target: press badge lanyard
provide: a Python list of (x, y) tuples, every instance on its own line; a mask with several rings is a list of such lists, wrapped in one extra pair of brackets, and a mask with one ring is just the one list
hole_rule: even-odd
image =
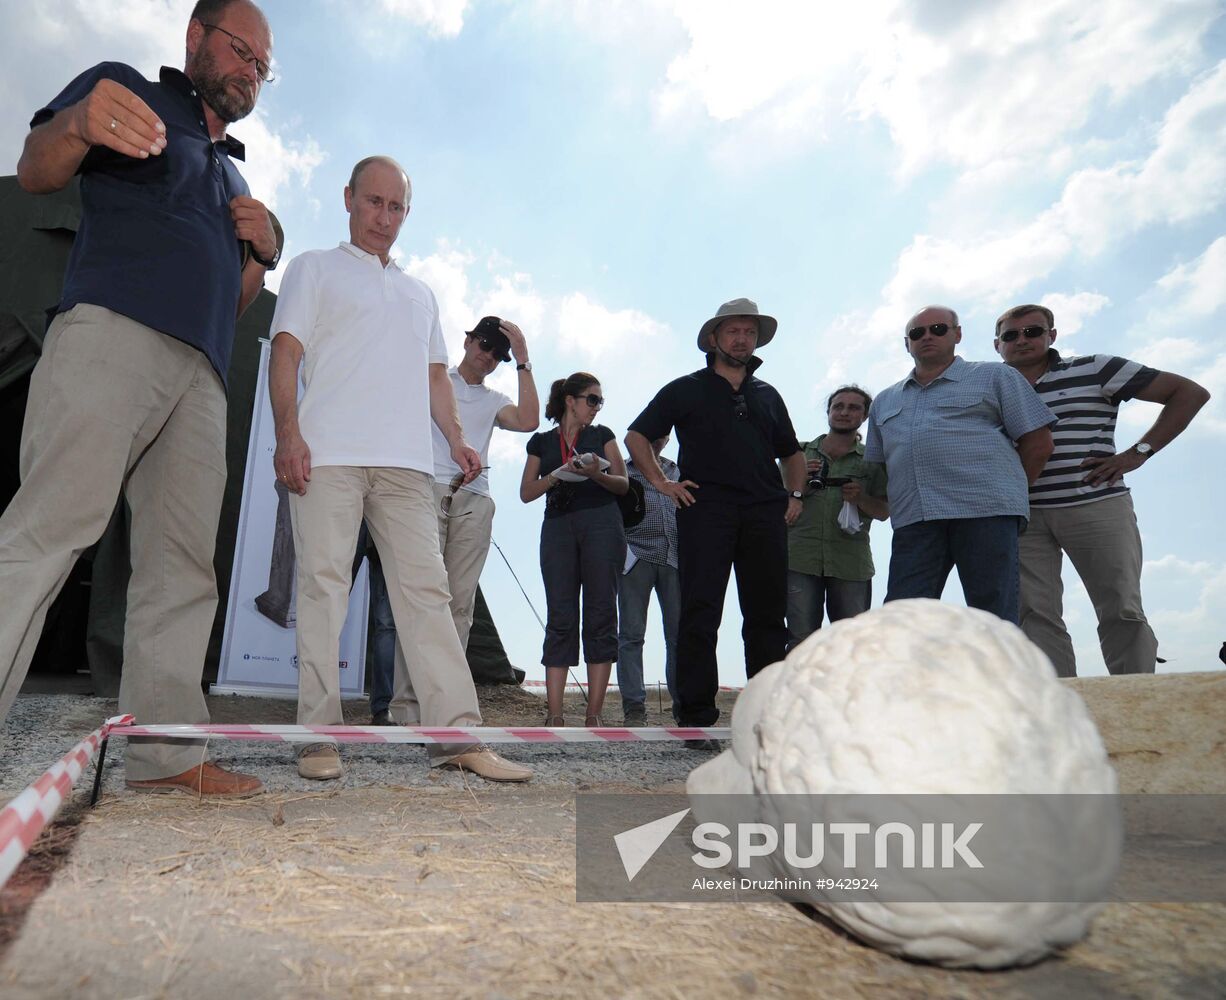
[(562, 433), (561, 426), (558, 430), (560, 449), (563, 465), (569, 465), (574, 457), (576, 452), (577, 441), (579, 434), (576, 433), (574, 442), (568, 445)]

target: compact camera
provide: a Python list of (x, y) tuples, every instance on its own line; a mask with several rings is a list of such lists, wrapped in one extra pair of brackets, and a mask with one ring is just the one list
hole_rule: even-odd
[(807, 482), (810, 489), (814, 491), (819, 491), (828, 487), (835, 488), (839, 488), (853, 481), (852, 477), (828, 477), (824, 478), (813, 472)]
[(813, 491), (820, 491), (828, 487), (841, 487), (853, 481), (851, 477), (829, 477), (829, 461), (823, 454), (820, 458), (820, 468), (809, 472), (807, 482), (808, 487)]

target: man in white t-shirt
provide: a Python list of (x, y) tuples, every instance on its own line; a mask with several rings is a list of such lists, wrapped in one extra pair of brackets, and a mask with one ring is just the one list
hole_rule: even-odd
[[(435, 297), (427, 285), (403, 272), (389, 256), (410, 205), (408, 176), (395, 161), (378, 155), (358, 162), (344, 191), (351, 239), (330, 250), (303, 252), (286, 269), (273, 319), (269, 385), (277, 438), (274, 469), (290, 491), (297, 567), (298, 724), (343, 725), (339, 685), (339, 638), (347, 611), (352, 556), (363, 516), (379, 551), (400, 640), (412, 649), (396, 674), (391, 712), (398, 723), (409, 722), (409, 670), (424, 724), (440, 727), (481, 726), (476, 692), (451, 617), (446, 571), (439, 548), (430, 428), (431, 419), (441, 428), (453, 460), (469, 481), (479, 474), (482, 459), (465, 441), (457, 413)], [(528, 780), (532, 772), (474, 743), (429, 746), (432, 763), (460, 767), (494, 780)], [(298, 773), (312, 779), (338, 778), (343, 772), (335, 742), (319, 741), (299, 749)], [(298, 402), (299, 367), (304, 391)]]
[[(495, 505), (491, 496), (488, 475), (488, 448), (495, 427), (518, 432), (533, 432), (539, 425), (539, 403), (524, 335), (515, 323), (486, 315), (465, 335), (463, 360), (448, 371), (465, 437), (480, 454), (481, 473), (474, 479), (455, 488), (451, 485), (465, 474), (452, 457), (447, 439), (437, 422), (431, 428), (440, 545), (447, 571), (453, 620), (461, 646), (466, 649), (472, 625), (478, 583), (490, 546)], [(395, 725), (389, 706), (393, 691), (393, 663), (385, 656), (370, 665), (372, 725)], [(516, 364), (518, 402), (484, 383), (501, 362), (510, 362), (513, 356)]]

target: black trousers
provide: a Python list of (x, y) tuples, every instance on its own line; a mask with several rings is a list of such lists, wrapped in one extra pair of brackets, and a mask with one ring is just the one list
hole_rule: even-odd
[(696, 503), (677, 512), (681, 605), (676, 662), (677, 697), (673, 707), (674, 718), (683, 726), (712, 726), (719, 716), (716, 699), (718, 689), (717, 638), (730, 571), (734, 569), (742, 618), (747, 677), (784, 658), (787, 640), (785, 617), (787, 593), (787, 541), (785, 520), (786, 499), (747, 504), (728, 503), (699, 497)]

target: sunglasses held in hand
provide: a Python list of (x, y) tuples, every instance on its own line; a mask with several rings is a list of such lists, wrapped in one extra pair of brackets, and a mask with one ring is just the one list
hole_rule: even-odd
[[(448, 488), (448, 493), (441, 501), (441, 509), (445, 516), (450, 517), (459, 517), (472, 513), (472, 511), (466, 511), (459, 514), (452, 514), (451, 511), (452, 502), (456, 494), (464, 484), (465, 477), (465, 473), (459, 471), (450, 481)], [(489, 467), (480, 467), (482, 472), (488, 471)]]

